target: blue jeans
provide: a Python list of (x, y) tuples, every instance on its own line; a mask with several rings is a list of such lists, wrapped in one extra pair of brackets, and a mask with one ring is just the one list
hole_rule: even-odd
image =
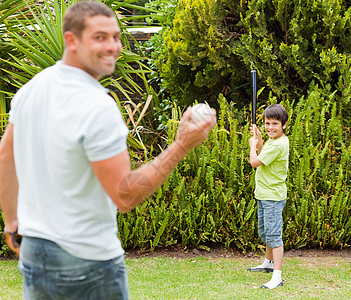
[(55, 243), (47, 240), (29, 237), (23, 237), (21, 245), (21, 252), (18, 267), (23, 276), (23, 291), (25, 300), (48, 300), (52, 299), (73, 300), (83, 300), (87, 299), (106, 300), (124, 300), (128, 299), (128, 287), (126, 267), (123, 255), (111, 260), (105, 261), (93, 261), (80, 259), (69, 254), (61, 248)]
[(262, 241), (268, 245), (271, 249), (283, 246), (282, 236), (282, 232), (283, 218), (282, 213), (285, 206), (286, 200), (281, 201), (265, 200), (258, 200), (258, 231)]

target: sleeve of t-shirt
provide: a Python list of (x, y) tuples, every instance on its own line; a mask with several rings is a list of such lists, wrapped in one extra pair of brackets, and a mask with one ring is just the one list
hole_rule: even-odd
[(258, 159), (266, 166), (270, 164), (280, 155), (281, 151), (281, 150), (276, 144), (272, 143), (268, 143), (263, 148), (261, 152), (258, 156)]
[(117, 105), (112, 99), (108, 99), (92, 110), (91, 114), (84, 124), (84, 137), (82, 143), (85, 153), (89, 161), (98, 161), (107, 159), (119, 154), (127, 149), (127, 143), (128, 129), (124, 121)]
[(15, 123), (16, 115), (16, 108), (21, 100), (22, 96), (26, 89), (30, 86), (30, 82), (28, 82), (20, 88), (12, 99), (11, 102), (11, 108), (9, 112), (9, 118), (8, 122), (13, 124)]
[(9, 117), (8, 122), (14, 124), (15, 122), (15, 105), (13, 105), (17, 102), (16, 101), (14, 97), (11, 102), (11, 108), (9, 112)]

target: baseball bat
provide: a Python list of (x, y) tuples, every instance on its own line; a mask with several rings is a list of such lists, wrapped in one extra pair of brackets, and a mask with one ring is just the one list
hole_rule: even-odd
[(256, 111), (257, 93), (257, 71), (255, 70), (251, 70), (250, 73), (251, 81), (252, 99), (252, 124), (256, 124)]
[[(257, 93), (257, 71), (255, 70), (251, 70), (250, 73), (251, 88), (252, 94), (252, 124), (255, 124), (256, 126), (256, 111)], [(254, 138), (256, 138), (256, 129), (254, 132)]]

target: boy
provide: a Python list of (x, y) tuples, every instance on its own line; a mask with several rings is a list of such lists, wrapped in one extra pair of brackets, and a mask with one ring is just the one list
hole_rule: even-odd
[(265, 127), (269, 140), (263, 145), (262, 134), (255, 124), (250, 126), (250, 131), (252, 136), (249, 141), (250, 149), (250, 162), (253, 168), (257, 168), (255, 179), (255, 189), (254, 194), (258, 204), (258, 228), (259, 234), (263, 242), (266, 243), (266, 252), (265, 261), (261, 265), (248, 269), (249, 271), (260, 272), (273, 272), (272, 279), (260, 288), (273, 289), (283, 285), (281, 274), (282, 272), (283, 254), (282, 227), (283, 221), (282, 212), (285, 206), (287, 194), (286, 180), (288, 171), (289, 141), (285, 135), (285, 131), (287, 124), (288, 116), (287, 112), (283, 106), (279, 104), (272, 104), (264, 112), (263, 116)]

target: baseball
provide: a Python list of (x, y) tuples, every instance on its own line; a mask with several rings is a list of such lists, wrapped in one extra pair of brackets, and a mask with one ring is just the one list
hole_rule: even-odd
[(210, 107), (206, 104), (204, 103), (200, 103), (195, 105), (194, 105), (192, 109), (191, 121), (195, 123), (205, 122), (208, 121), (209, 118), (212, 113), (212, 111)]

